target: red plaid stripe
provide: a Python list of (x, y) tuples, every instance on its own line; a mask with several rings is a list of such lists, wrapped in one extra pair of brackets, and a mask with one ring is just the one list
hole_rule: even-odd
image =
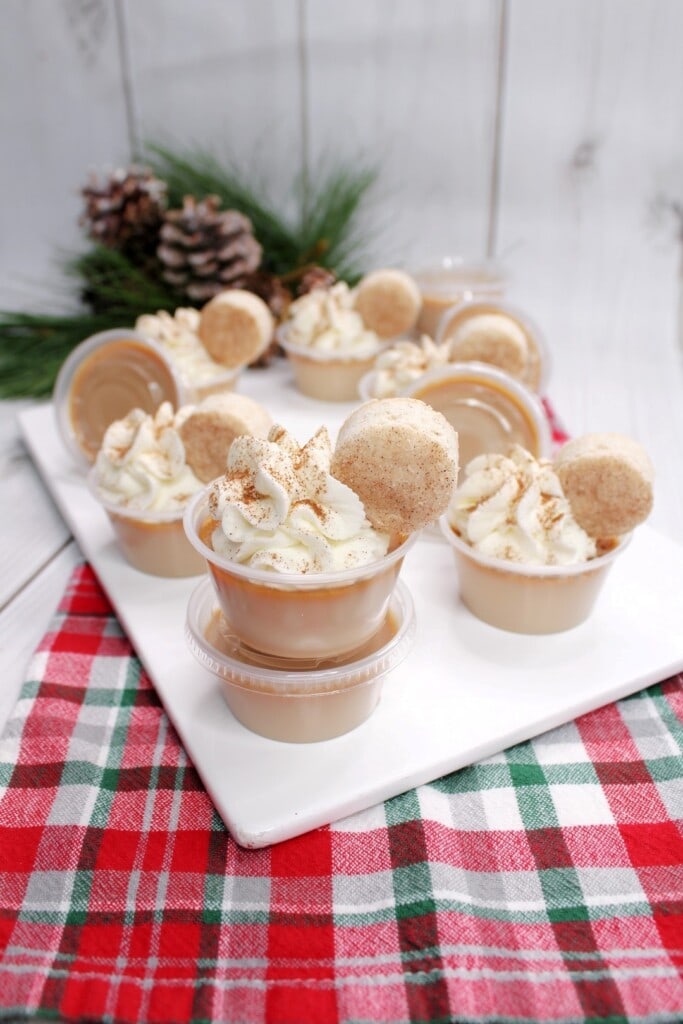
[(683, 735), (683, 677), (676, 678), (483, 762), (324, 829), (266, 850), (241, 850), (227, 835), (90, 570), (77, 570), (54, 623), (37, 652), (19, 704), (0, 745), (0, 1014), (122, 1021), (475, 1021), (678, 1020), (683, 1002), (681, 791)]

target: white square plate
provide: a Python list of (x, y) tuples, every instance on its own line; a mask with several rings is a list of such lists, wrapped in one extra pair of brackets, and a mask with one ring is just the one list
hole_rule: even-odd
[[(81, 475), (60, 441), (51, 404), (22, 413), (20, 423), (27, 445), (53, 497), (101, 581), (215, 805), (235, 840), (245, 847), (263, 847), (349, 815), (492, 754), (683, 670), (683, 589), (666, 582), (683, 578), (683, 548), (643, 525), (622, 557), (616, 561), (591, 619), (574, 630), (551, 636), (531, 637), (505, 633), (479, 622), (459, 603), (452, 554), (434, 534), (424, 534), (408, 554), (401, 575), (414, 596), (418, 634), (411, 654), (386, 680), (380, 706), (366, 723), (347, 735), (320, 743), (295, 745), (268, 740), (249, 732), (233, 718), (222, 698), (217, 680), (197, 663), (184, 644), (185, 605), (198, 580), (164, 580), (139, 573), (127, 565), (117, 551), (106, 515), (89, 495)], [(354, 405), (319, 403), (294, 392), (285, 367), (244, 373), (239, 388), (264, 403), (275, 418), (303, 442), (324, 422), (333, 436)]]

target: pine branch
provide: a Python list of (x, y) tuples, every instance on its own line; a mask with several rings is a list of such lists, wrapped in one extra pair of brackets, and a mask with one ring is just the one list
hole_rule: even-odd
[(206, 151), (176, 153), (159, 145), (149, 144), (147, 160), (157, 176), (167, 182), (169, 207), (180, 208), (185, 195), (193, 195), (198, 198), (214, 195), (218, 196), (224, 209), (237, 209), (250, 219), (254, 233), (264, 249), (264, 269), (276, 274), (287, 272), (298, 263), (300, 252), (299, 243), (295, 233), (282, 217), (278, 216), (254, 190), (241, 179), (239, 173), (228, 165), (221, 164), (214, 155)]

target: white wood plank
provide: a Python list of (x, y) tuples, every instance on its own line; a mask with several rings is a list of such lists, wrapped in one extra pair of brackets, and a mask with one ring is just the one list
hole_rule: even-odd
[(271, 188), (278, 203), (290, 203), (289, 186), (301, 167), (301, 104), (298, 49), (298, 7), (295, 0), (204, 0), (200, 6), (179, 0), (148, 0), (145, 4), (127, 3), (125, 19), (139, 130), (142, 141), (160, 141), (184, 150), (197, 145), (251, 173), (254, 182)]
[(481, 257), (486, 251), (494, 137), (498, 60), (499, 2), (472, 0), (455, 4), (448, 0), (415, 3), (410, 0), (346, 0), (342, 5), (313, 1), (306, 6), (306, 39), (310, 148), (312, 165), (336, 154), (360, 160), (381, 161), (381, 181), (373, 206), (372, 227), (376, 234), (368, 264), (394, 263), (410, 267), (457, 254)]
[(0, 119), (4, 160), (0, 161), (0, 189), (4, 198), (0, 250), (0, 308), (51, 308), (64, 306), (62, 254), (82, 250), (82, 233), (77, 223), (82, 205), (78, 191), (91, 169), (107, 163), (111, 167), (127, 157), (128, 141), (113, 4), (103, 0), (3, 0), (0, 39)]
[(683, 6), (671, 0), (561, 0), (550, 5), (540, 0), (511, 0), (510, 9), (498, 242), (498, 251), (514, 269), (514, 295), (545, 329), (554, 359), (549, 391), (572, 433), (610, 429), (636, 434), (649, 450), (658, 470), (658, 497), (651, 524), (683, 541), (683, 477), (679, 471), (683, 452), (682, 377), (677, 324), (680, 229), (671, 210), (683, 194), (683, 69), (678, 42), (683, 32)]
[(2, 541), (0, 548), (0, 609), (42, 569), (68, 541), (70, 533), (40, 477), (20, 436), (16, 418), (20, 410), (33, 404), (25, 401), (0, 402), (0, 479), (2, 483), (2, 500), (0, 504), (0, 534)]
[(74, 566), (83, 560), (77, 544), (71, 542), (46, 567), (39, 575), (26, 586), (11, 604), (0, 612), (0, 699), (0, 733), (13, 709), (26, 676), (26, 671), (30, 658), (45, 632), (60, 600)]

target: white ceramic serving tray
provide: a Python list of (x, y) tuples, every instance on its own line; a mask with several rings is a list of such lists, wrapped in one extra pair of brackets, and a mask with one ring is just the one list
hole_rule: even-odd
[[(198, 579), (161, 580), (131, 569), (118, 554), (106, 516), (88, 494), (82, 477), (57, 435), (53, 406), (45, 405), (22, 413), (19, 424), (35, 462), (83, 552), (98, 575), (216, 807), (235, 840), (245, 847), (261, 847), (304, 833), (479, 760), (683, 669), (683, 587), (669, 588), (666, 580), (683, 578), (683, 548), (644, 525), (637, 530), (629, 548), (615, 564), (592, 618), (578, 629), (552, 636), (533, 637), (504, 633), (478, 621), (459, 603), (451, 553), (434, 532), (424, 535), (407, 555), (401, 576), (412, 592), (417, 614), (417, 638), (411, 654), (386, 680), (380, 705), (369, 720), (353, 732), (326, 742), (296, 745), (267, 740), (249, 732), (234, 719), (222, 699), (218, 681), (196, 662), (184, 643), (185, 605)], [(239, 389), (266, 403), (275, 418), (303, 442), (324, 422), (333, 435), (353, 406), (319, 403), (295, 393), (286, 371), (279, 367), (246, 373)]]

